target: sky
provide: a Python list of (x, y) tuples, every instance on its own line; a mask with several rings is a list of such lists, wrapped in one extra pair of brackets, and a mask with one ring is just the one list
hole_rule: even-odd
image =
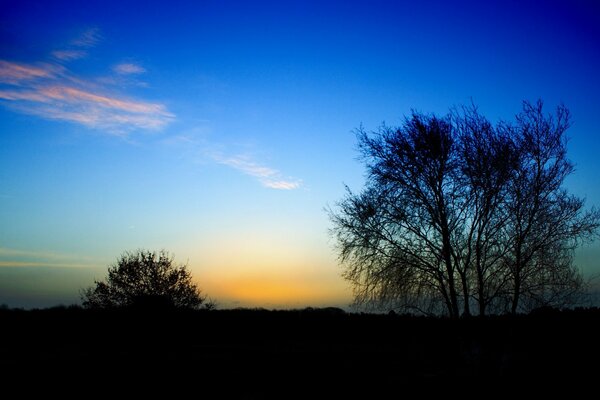
[[(376, 130), (381, 124), (398, 125), (411, 110), (444, 115), (451, 107), (474, 102), (491, 121), (512, 120), (524, 100), (543, 99), (549, 112), (561, 102), (570, 109), (574, 124), (569, 130), (569, 155), (577, 168), (566, 184), (571, 193), (587, 198), (587, 206), (600, 206), (600, 133), (597, 122), (600, 99), (600, 4), (593, 1), (256, 1), (58, 1), (0, 0), (0, 304), (27, 308), (79, 303), (79, 290), (106, 276), (106, 268), (124, 252), (137, 249), (168, 250), (189, 267), (199, 287), (222, 307), (298, 308), (308, 306), (347, 306), (352, 300), (351, 287), (342, 279), (325, 210), (344, 196), (344, 184), (359, 191), (364, 182), (364, 168), (357, 159), (355, 129)], [(575, 261), (588, 277), (600, 274), (600, 245), (593, 244), (578, 251)]]

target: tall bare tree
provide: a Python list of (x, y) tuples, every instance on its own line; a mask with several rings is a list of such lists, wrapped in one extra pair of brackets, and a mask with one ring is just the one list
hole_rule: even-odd
[(490, 306), (495, 307), (499, 296), (506, 290), (507, 280), (502, 261), (507, 250), (506, 245), (507, 241), (503, 229), (508, 218), (503, 208), (508, 195), (508, 187), (512, 172), (516, 166), (518, 155), (510, 136), (496, 130), (488, 120), (480, 114), (474, 105), (456, 110), (452, 113), (453, 122), (460, 145), (458, 150), (461, 168), (460, 180), (467, 194), (462, 205), (465, 218), (462, 232), (457, 234), (459, 240), (456, 244), (458, 258), (456, 262), (459, 267), (464, 296), (469, 299), (465, 304), (464, 314), (470, 313), (469, 303), (475, 299), (479, 315), (485, 315)]
[(402, 308), (415, 308), (432, 313), (441, 303), (451, 316), (459, 316), (461, 302), (458, 287), (453, 234), (462, 218), (460, 205), (464, 196), (458, 177), (460, 171), (453, 128), (448, 118), (440, 118), (415, 113), (398, 129), (382, 127), (376, 135), (371, 135), (361, 129), (358, 134), (361, 153), (368, 170), (367, 188), (360, 194), (349, 192), (340, 205), (340, 212), (330, 212), (334, 224), (333, 233), (337, 239), (342, 261), (347, 263), (345, 277), (355, 284), (357, 302), (363, 303), (377, 300), (396, 303)]
[(516, 123), (502, 125), (500, 129), (513, 138), (519, 154), (518, 164), (510, 181), (509, 196), (505, 206), (509, 218), (505, 228), (510, 241), (510, 250), (506, 262), (512, 283), (510, 312), (514, 313), (532, 306), (549, 305), (568, 299), (581, 283), (581, 277), (572, 264), (573, 251), (582, 242), (594, 238), (600, 219), (598, 210), (593, 209), (588, 211), (584, 210), (584, 200), (569, 194), (563, 187), (564, 180), (574, 171), (574, 166), (567, 156), (567, 140), (565, 133), (570, 125), (569, 110), (563, 106), (558, 107), (554, 116), (544, 114), (542, 101), (532, 104), (525, 101), (523, 111), (516, 117)]
[(525, 103), (516, 123), (494, 126), (473, 106), (460, 109), (443, 118), (415, 113), (398, 128), (383, 127), (373, 133), (358, 129), (359, 150), (368, 172), (366, 188), (358, 195), (349, 190), (336, 209), (329, 212), (341, 261), (345, 266), (344, 277), (354, 284), (356, 303), (435, 313), (444, 312), (452, 317), (471, 314), (473, 304), (477, 305), (477, 314), (484, 315), (489, 312), (518, 311), (520, 302), (560, 305), (574, 296), (582, 277), (572, 263), (572, 252), (579, 243), (593, 237), (600, 220), (598, 210), (584, 211), (584, 201), (567, 194), (562, 185), (565, 177), (574, 170), (567, 159), (564, 132), (569, 125), (565, 107), (558, 108), (556, 120), (542, 113), (542, 105)]

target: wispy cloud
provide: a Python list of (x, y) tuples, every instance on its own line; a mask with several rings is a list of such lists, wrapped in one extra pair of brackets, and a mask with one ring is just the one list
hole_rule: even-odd
[(122, 134), (132, 129), (161, 129), (174, 119), (174, 115), (162, 104), (129, 98), (122, 94), (109, 91), (107, 87), (100, 86), (92, 80), (88, 80), (75, 76), (63, 66), (50, 63), (26, 64), (0, 60), (0, 91), (0, 101), (16, 110), (49, 119), (62, 120), (82, 124), (89, 127), (105, 129), (109, 132)]
[(84, 48), (89, 48), (95, 46), (102, 38), (101, 34), (99, 29), (94, 27), (95, 28), (90, 28), (81, 33), (77, 38), (74, 39), (69, 43), (73, 46)]
[(81, 33), (78, 37), (72, 40), (65, 46), (63, 48), (52, 51), (51, 54), (56, 61), (65, 63), (87, 57), (88, 53), (87, 49), (89, 49), (97, 45), (101, 40), (100, 30), (97, 28), (90, 28)]
[(264, 162), (258, 161), (255, 152), (246, 148), (241, 151), (239, 147), (217, 142), (210, 139), (211, 131), (209, 127), (200, 125), (188, 131), (162, 139), (161, 142), (165, 145), (183, 150), (182, 157), (191, 158), (194, 163), (198, 164), (215, 163), (226, 166), (255, 179), (264, 187), (271, 189), (286, 190), (300, 189), (304, 185), (301, 179), (286, 176), (279, 170), (266, 165)]
[(40, 262), (15, 261), (4, 261), (0, 260), (0, 267), (44, 267), (67, 268), (90, 268), (96, 266), (92, 264), (70, 263), (55, 263), (39, 261)]
[(113, 71), (121, 75), (133, 75), (140, 74), (146, 72), (145, 68), (139, 65), (132, 63), (121, 63), (119, 64), (118, 64), (113, 67)]
[(81, 50), (56, 50), (51, 53), (54, 58), (61, 61), (70, 61), (79, 59), (84, 58), (87, 56), (87, 51)]
[[(184, 156), (191, 158), (194, 163), (201, 164), (213, 162), (233, 169), (257, 180), (263, 187), (280, 190), (292, 190), (301, 188), (303, 184), (302, 179), (286, 176), (279, 170), (268, 166), (263, 162), (257, 161), (253, 151), (244, 150), (240, 151), (239, 146), (226, 145), (210, 139), (211, 129), (205, 126), (199, 126), (188, 131), (161, 139), (162, 144), (172, 147), (177, 147), (184, 151)], [(238, 149), (233, 151), (232, 147)]]
[(85, 267), (95, 267), (98, 262), (88, 257), (70, 254), (64, 254), (52, 252), (45, 252), (6, 248), (0, 247), (0, 267), (74, 267), (78, 268)]
[(59, 72), (61, 72), (65, 69), (61, 66), (45, 63), (39, 63), (36, 65), (31, 65), (0, 60), (0, 83), (3, 83), (11, 85), (20, 85), (35, 80), (56, 78)]
[(213, 158), (219, 163), (231, 167), (245, 174), (255, 178), (265, 187), (273, 189), (288, 190), (298, 189), (301, 185), (301, 180), (292, 178), (284, 178), (281, 172), (275, 169), (259, 164), (245, 156), (241, 156), (225, 157), (218, 155)]

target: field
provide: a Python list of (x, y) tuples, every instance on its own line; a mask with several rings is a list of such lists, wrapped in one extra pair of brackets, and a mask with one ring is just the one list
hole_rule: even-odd
[[(44, 390), (67, 390), (81, 387), (84, 392), (145, 394), (169, 393), (176, 397), (191, 390), (194, 398), (397, 398), (411, 388), (426, 392), (443, 388), (448, 392), (484, 387), (505, 390), (525, 385), (531, 389), (571, 385), (583, 389), (597, 379), (600, 351), (598, 336), (600, 309), (564, 311), (545, 310), (526, 316), (477, 318), (454, 320), (408, 316), (346, 313), (337, 309), (310, 309), (293, 311), (231, 310), (192, 312), (105, 312), (68, 308), (28, 311), (0, 310), (0, 354), (5, 388), (24, 378), (29, 382), (45, 382)], [(40, 385), (20, 386), (21, 390), (41, 390)]]

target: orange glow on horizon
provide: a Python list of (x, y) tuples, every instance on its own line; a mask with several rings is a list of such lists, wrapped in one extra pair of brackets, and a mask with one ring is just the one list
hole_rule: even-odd
[(330, 252), (309, 250), (316, 247), (312, 242), (303, 242), (297, 237), (291, 236), (284, 231), (275, 233), (257, 229), (245, 231), (233, 230), (215, 234), (208, 238), (197, 238), (195, 252), (185, 257), (192, 261), (189, 265), (200, 288), (206, 295), (215, 300), (220, 308), (253, 307), (278, 308), (294, 308), (336, 306), (347, 306), (351, 301), (351, 290), (341, 276), (338, 263)]
[(274, 307), (279, 308), (315, 306), (346, 306), (349, 301), (347, 292), (343, 286), (333, 285), (304, 278), (300, 279), (292, 279), (288, 277), (258, 276), (242, 276), (216, 281), (206, 281), (202, 289), (212, 298), (225, 308), (234, 307)]

